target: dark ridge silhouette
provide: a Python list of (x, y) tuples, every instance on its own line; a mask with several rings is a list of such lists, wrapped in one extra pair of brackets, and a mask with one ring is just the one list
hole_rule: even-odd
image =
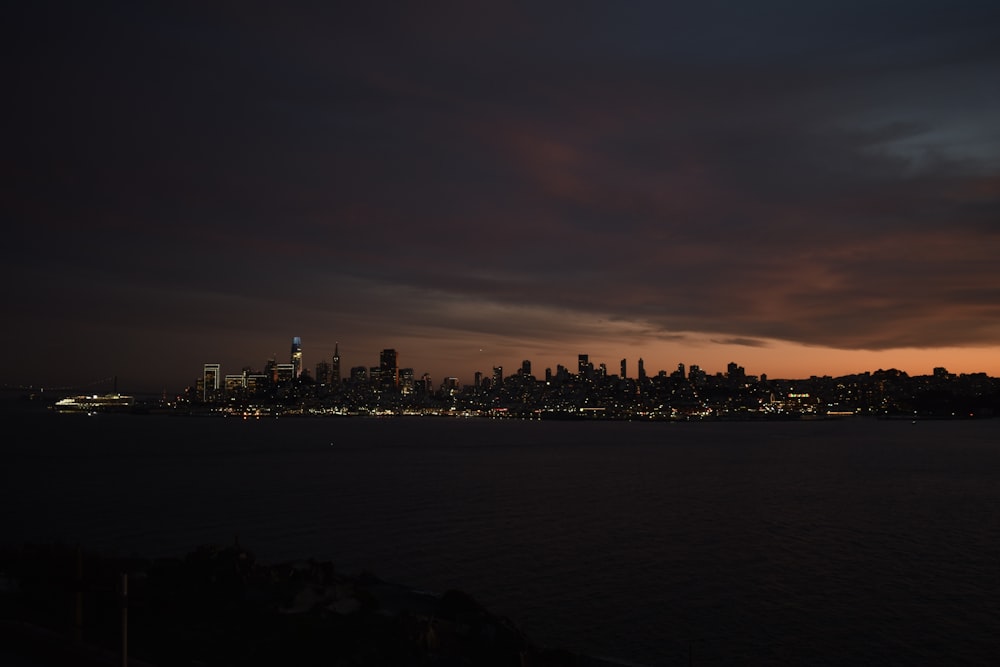
[(128, 664), (134, 667), (294, 665), (357, 666), (396, 665), (406, 666), (559, 667), (608, 665), (612, 663), (533, 643), (510, 620), (492, 613), (463, 591), (451, 590), (439, 595), (414, 591), (364, 572), (350, 577), (338, 572), (332, 563), (312, 560), (264, 565), (237, 542), (228, 547), (202, 546), (181, 558), (150, 559), (92, 554), (70, 545), (27, 545), (0, 552), (0, 662), (5, 654), (14, 664), (106, 666)]

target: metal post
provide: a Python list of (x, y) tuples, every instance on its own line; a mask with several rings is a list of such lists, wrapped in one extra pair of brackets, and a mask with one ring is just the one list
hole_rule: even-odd
[(127, 587), (128, 579), (126, 573), (121, 573), (121, 597), (122, 641), (122, 667), (128, 667), (127, 640), (127, 627), (128, 605), (128, 596)]
[(78, 544), (76, 551), (75, 599), (74, 622), (74, 639), (78, 642), (82, 641), (83, 592), (83, 568), (82, 549)]

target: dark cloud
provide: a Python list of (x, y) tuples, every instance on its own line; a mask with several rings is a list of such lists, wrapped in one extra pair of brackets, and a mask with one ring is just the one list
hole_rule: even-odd
[(765, 341), (748, 338), (740, 338), (731, 338), (711, 341), (714, 343), (724, 345), (730, 345), (750, 347), (767, 347), (768, 343)]
[(434, 3), (384, 7), (331, 3), (279, 8), (262, 4), (35, 3), (16, 9), (4, 31), (9, 104), (2, 170), (6, 243), (2, 259), (12, 313), (35, 330), (81, 331), (72, 347), (58, 353), (60, 336), (50, 333), (54, 362), (114, 345), (95, 342), (114, 330), (162, 347), (183, 347), (196, 365), (212, 350), (190, 347), (191, 338), (241, 336), (247, 364), (264, 340), (285, 340), (293, 327), (316, 327), (313, 339), (420, 340), (506, 339), (511, 355), (618, 336), (630, 346), (714, 343), (774, 350), (776, 341), (858, 351), (996, 344), (1000, 240), (1000, 47), (994, 38), (1000, 7), (986, 2), (652, 3)]

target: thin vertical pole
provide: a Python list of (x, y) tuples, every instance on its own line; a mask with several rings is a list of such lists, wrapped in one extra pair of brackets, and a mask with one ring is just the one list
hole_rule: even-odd
[(83, 605), (83, 566), (82, 551), (81, 547), (77, 544), (76, 555), (75, 593), (74, 628), (74, 639), (78, 642), (82, 641)]
[(122, 647), (121, 651), (122, 655), (122, 667), (128, 667), (127, 639), (128, 601), (128, 594), (127, 589), (128, 579), (126, 573), (121, 573), (121, 591)]

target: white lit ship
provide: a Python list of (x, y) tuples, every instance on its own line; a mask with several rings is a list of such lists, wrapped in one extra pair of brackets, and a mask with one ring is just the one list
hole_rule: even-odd
[(80, 395), (58, 400), (55, 404), (56, 409), (62, 411), (85, 411), (89, 412), (100, 411), (128, 409), (134, 406), (134, 397), (117, 393), (106, 394)]

